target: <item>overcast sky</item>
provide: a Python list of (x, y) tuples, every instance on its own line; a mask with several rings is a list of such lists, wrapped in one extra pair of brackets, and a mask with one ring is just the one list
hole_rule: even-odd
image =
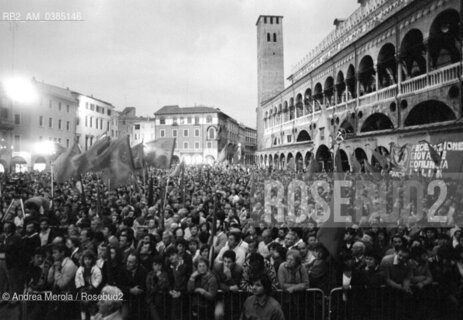
[[(12, 75), (13, 63), (15, 73), (72, 89), (111, 102), (120, 110), (127, 106), (136, 106), (138, 115), (151, 115), (163, 105), (176, 104), (182, 106), (205, 105), (219, 108), (247, 125), (255, 127), (255, 110), (257, 103), (256, 21), (260, 14), (283, 15), (283, 31), (285, 58), (285, 76), (289, 75), (293, 66), (324, 38), (334, 28), (333, 19), (349, 16), (358, 6), (357, 0), (32, 0), (0, 0), (0, 78)], [(14, 25), (4, 20), (6, 11), (20, 13), (23, 20), (27, 13), (39, 12), (42, 19), (49, 18), (53, 12), (80, 13), (84, 21), (76, 22), (20, 22)]]

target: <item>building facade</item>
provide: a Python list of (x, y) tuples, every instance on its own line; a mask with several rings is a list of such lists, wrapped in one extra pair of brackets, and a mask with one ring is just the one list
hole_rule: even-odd
[[(172, 106), (164, 106), (155, 113), (155, 134), (156, 138), (176, 138), (176, 143), (174, 154), (177, 160), (183, 159), (186, 164), (198, 164), (207, 163), (211, 164), (217, 161), (221, 152), (223, 157), (231, 162), (254, 163), (254, 154), (249, 154), (253, 150), (251, 145), (253, 141), (255, 149), (256, 137), (245, 145), (240, 142), (246, 141), (245, 136), (252, 137), (252, 130), (241, 125), (235, 120), (218, 109), (203, 106), (189, 107), (182, 108), (176, 105)], [(243, 140), (239, 137), (244, 137)]]
[(112, 138), (116, 138), (119, 136), (118, 123), (118, 114), (115, 110), (115, 108), (111, 103), (89, 96), (76, 92), (72, 92), (73, 95), (78, 102), (77, 118), (75, 131), (76, 133), (76, 139), (80, 146), (82, 151), (85, 151), (96, 142), (99, 137), (106, 134)]
[(135, 145), (140, 143), (145, 142), (151, 141), (155, 139), (155, 118), (136, 116), (136, 107), (127, 107), (119, 113), (119, 129), (121, 135), (129, 135), (131, 145)]
[(45, 141), (56, 143), (65, 148), (71, 146), (76, 132), (76, 121), (77, 101), (69, 89), (55, 86), (37, 81), (33, 79), (32, 84), (36, 91), (38, 100), (30, 103), (21, 103), (12, 101), (5, 97), (2, 101), (2, 105), (10, 105), (11, 115), (8, 122), (9, 126), (9, 131), (11, 135), (11, 162), (7, 165), (11, 170), (20, 171), (44, 168), (49, 162), (52, 150), (43, 148)]
[(0, 173), (5, 172), (8, 167), (11, 160), (11, 156), (12, 148), (14, 122), (12, 104), (11, 100), (8, 99), (3, 87), (0, 84)]
[[(460, 140), (462, 136), (462, 58), (460, 25), (461, 21), (461, 0), (361, 0), (358, 9), (347, 18), (335, 20), (335, 29), (310, 53), (298, 63), (288, 78), (290, 85), (275, 94), (271, 93), (280, 87), (280, 82), (266, 80), (265, 74), (276, 74), (280, 77), (282, 71), (282, 61), (270, 62), (262, 52), (283, 52), (283, 43), (273, 42), (273, 35), (276, 25), (270, 23), (270, 16), (260, 16), (257, 23), (258, 41), (258, 92), (259, 104), (257, 108), (258, 160), (260, 165), (284, 168), (292, 161), (299, 168), (306, 168), (312, 155), (327, 172), (333, 169), (333, 145), (339, 145), (344, 171), (349, 170), (354, 156), (362, 163), (366, 160), (374, 165), (373, 150), (388, 154), (393, 145), (413, 144), (424, 139), (434, 144), (444, 141), (449, 136)], [(271, 35), (267, 42), (267, 34)]]

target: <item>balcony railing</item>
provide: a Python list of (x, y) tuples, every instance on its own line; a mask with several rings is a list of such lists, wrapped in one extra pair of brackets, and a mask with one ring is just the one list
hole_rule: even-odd
[[(336, 113), (340, 113), (346, 110), (354, 110), (358, 107), (364, 107), (386, 101), (391, 99), (395, 99), (398, 95), (405, 95), (418, 92), (422, 90), (457, 82), (462, 75), (462, 69), (461, 62), (455, 63), (416, 77), (402, 81), (399, 85), (395, 84), (377, 91), (368, 94), (355, 99), (351, 99), (346, 102), (341, 102), (335, 105)], [(280, 125), (276, 125), (266, 129), (264, 134), (270, 134), (279, 132), (283, 130), (289, 130), (296, 126), (306, 125), (313, 121), (317, 120), (322, 111), (317, 111), (289, 121)], [(328, 113), (331, 115), (333, 106), (326, 105)]]

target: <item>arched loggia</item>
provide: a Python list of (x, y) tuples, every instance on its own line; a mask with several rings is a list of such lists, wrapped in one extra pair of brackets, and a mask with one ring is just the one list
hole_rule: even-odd
[(410, 112), (405, 120), (404, 125), (405, 126), (423, 125), (432, 123), (448, 121), (457, 119), (454, 113), (445, 103), (434, 100), (423, 102), (415, 106)]

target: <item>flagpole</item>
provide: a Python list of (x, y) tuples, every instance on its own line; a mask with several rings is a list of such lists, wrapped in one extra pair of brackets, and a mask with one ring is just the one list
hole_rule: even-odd
[(213, 244), (214, 238), (216, 235), (217, 214), (217, 204), (218, 200), (217, 197), (217, 192), (215, 192), (214, 195), (214, 205), (212, 225), (211, 236), (209, 241), (210, 249), (210, 263), (211, 267), (213, 264), (215, 251), (214, 253), (214, 246)]
[(160, 216), (161, 222), (161, 229), (164, 230), (164, 212), (165, 204), (167, 200), (167, 198), (168, 186), (170, 181), (170, 177), (169, 175), (165, 186), (165, 192), (164, 197), (162, 203)]
[(79, 176), (79, 180), (81, 185), (82, 191), (81, 198), (82, 204), (84, 208), (84, 212), (88, 213), (87, 212), (87, 205), (85, 193), (85, 189), (82, 178), (82, 177), (81, 173)]

